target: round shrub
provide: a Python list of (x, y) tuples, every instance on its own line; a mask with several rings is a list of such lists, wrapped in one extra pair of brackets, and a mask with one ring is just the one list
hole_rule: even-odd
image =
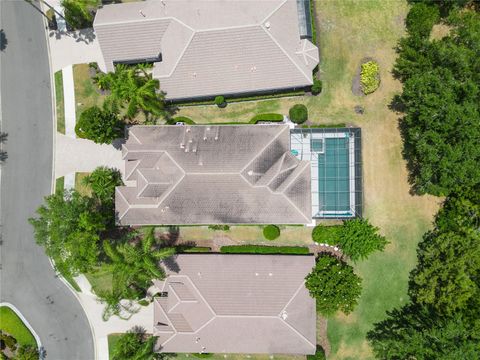
[(365, 95), (372, 93), (377, 90), (380, 84), (379, 67), (378, 63), (372, 60), (367, 62), (366, 62), (361, 65), (360, 81), (362, 88), (362, 90)]
[(317, 95), (321, 93), (322, 89), (322, 81), (318, 79), (314, 79), (313, 84), (311, 88), (311, 92), (313, 95)]
[(217, 106), (221, 108), (225, 107), (226, 105), (225, 99), (224, 96), (218, 95), (220, 96), (216, 96), (214, 101)]
[(312, 238), (314, 242), (322, 244), (338, 245), (340, 241), (341, 226), (336, 225), (332, 226), (317, 225), (312, 232)]
[(264, 227), (263, 232), (264, 237), (268, 240), (274, 240), (280, 236), (280, 230), (278, 226), (274, 225), (268, 225)]
[(295, 104), (289, 111), (289, 117), (292, 122), (299, 124), (304, 123), (308, 118), (308, 111), (305, 105), (301, 104)]

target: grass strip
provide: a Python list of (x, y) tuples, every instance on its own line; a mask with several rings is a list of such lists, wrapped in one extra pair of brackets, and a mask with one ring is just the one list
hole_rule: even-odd
[(56, 113), (57, 117), (57, 131), (65, 135), (65, 124), (64, 101), (63, 77), (61, 69), (54, 74), (55, 86)]

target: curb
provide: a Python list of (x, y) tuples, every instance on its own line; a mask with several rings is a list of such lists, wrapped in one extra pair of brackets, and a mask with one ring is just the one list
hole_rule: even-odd
[[(48, 25), (45, 18), (42, 17), (45, 28), (44, 34), (45, 36), (47, 48), (51, 89), (52, 109), (53, 119), (53, 136), (52, 143), (53, 141), (52, 168), (52, 177), (51, 194), (53, 194), (55, 190), (55, 165), (56, 143), (57, 122), (56, 101), (55, 84), (54, 75), (52, 71), (52, 61), (50, 45), (48, 34)], [(94, 359), (98, 359), (97, 345), (96, 340), (94, 329), (85, 309), (75, 289), (64, 279), (62, 275), (58, 273), (55, 269), (54, 263), (49, 256), (48, 259), (59, 280), (63, 282), (66, 286), (73, 294), (77, 300), (81, 307), (87, 319), (90, 328), (92, 339), (94, 351)]]
[(0, 306), (4, 306), (9, 308), (17, 315), (32, 334), (37, 344), (40, 354), (42, 353), (42, 346), (40, 338), (33, 328), (22, 314), (13, 304), (6, 302), (2, 302), (1, 301)]

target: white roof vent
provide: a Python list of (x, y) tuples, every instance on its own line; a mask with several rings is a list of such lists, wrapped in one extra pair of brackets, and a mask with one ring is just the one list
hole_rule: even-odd
[(288, 313), (286, 311), (282, 311), (281, 315), (280, 315), (283, 320), (286, 320), (288, 317)]
[(271, 23), (267, 21), (265, 24), (265, 27), (268, 29), (270, 29), (271, 24), (269, 24)]

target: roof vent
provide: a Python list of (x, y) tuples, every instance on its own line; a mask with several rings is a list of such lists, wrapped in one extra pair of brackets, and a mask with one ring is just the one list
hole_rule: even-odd
[(288, 315), (286, 311), (282, 311), (281, 315), (280, 315), (283, 320), (286, 320), (288, 317)]
[(140, 15), (142, 15), (143, 17), (147, 17), (146, 16), (143, 12), (142, 10), (139, 10)]
[(268, 29), (270, 29), (271, 24), (269, 24), (271, 23), (267, 21), (265, 24), (265, 27)]

